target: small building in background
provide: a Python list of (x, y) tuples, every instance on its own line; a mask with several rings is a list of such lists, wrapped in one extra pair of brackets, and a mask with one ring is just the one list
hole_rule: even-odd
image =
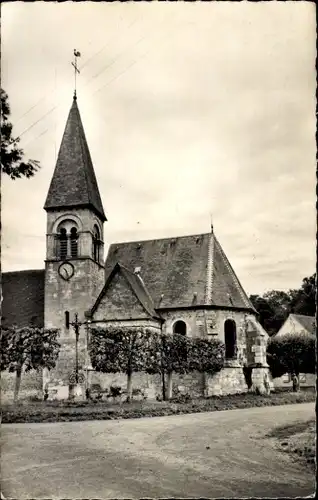
[[(274, 337), (281, 337), (288, 334), (291, 335), (302, 335), (311, 336), (316, 334), (316, 328), (315, 317), (311, 316), (302, 315), (296, 314), (290, 314), (279, 330)], [(300, 386), (303, 387), (314, 387), (316, 384), (316, 375), (308, 373), (301, 373), (299, 378)], [(292, 387), (292, 380), (290, 374), (286, 374), (281, 377), (273, 379), (274, 385), (276, 387)]]

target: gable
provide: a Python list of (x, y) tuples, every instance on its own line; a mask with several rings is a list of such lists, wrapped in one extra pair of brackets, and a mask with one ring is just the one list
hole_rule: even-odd
[(94, 321), (111, 320), (118, 320), (141, 319), (149, 318), (149, 314), (143, 306), (125, 277), (120, 271), (114, 273), (109, 282), (104, 289), (101, 296), (98, 300), (98, 304), (94, 307), (93, 318)]

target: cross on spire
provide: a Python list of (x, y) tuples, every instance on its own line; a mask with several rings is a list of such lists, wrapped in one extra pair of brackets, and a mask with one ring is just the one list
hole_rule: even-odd
[(74, 50), (74, 62), (71, 63), (74, 68), (74, 99), (76, 99), (76, 83), (77, 73), (80, 74), (80, 72), (77, 66), (77, 58), (80, 57), (81, 57), (81, 53), (75, 49)]

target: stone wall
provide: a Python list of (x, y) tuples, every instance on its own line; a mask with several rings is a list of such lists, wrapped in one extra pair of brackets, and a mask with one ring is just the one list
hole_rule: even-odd
[[(187, 335), (191, 337), (198, 336), (205, 336), (218, 338), (224, 343), (224, 324), (227, 319), (232, 319), (236, 322), (237, 344), (237, 357), (233, 360), (227, 360), (225, 368), (213, 376), (192, 373), (185, 375), (173, 374), (172, 390), (174, 394), (181, 393), (189, 394), (193, 396), (229, 394), (248, 391), (242, 367), (247, 364), (254, 366), (253, 373), (253, 388), (258, 387), (263, 391), (264, 373), (258, 374), (257, 370), (264, 360), (264, 349), (266, 349), (266, 338), (261, 336), (255, 325), (255, 317), (242, 312), (226, 310), (197, 310), (163, 311), (162, 315), (165, 321), (161, 328), (160, 322), (148, 316), (141, 310), (139, 318), (129, 319), (131, 311), (139, 309), (129, 307), (131, 297), (127, 295), (127, 319), (108, 322), (103, 319), (110, 307), (108, 303), (106, 309), (102, 306), (96, 316), (101, 318), (92, 324), (103, 327), (110, 325), (120, 327), (132, 327), (147, 328), (157, 333), (163, 332), (172, 333), (174, 321), (183, 320), (187, 326)], [(62, 339), (62, 348), (56, 369), (51, 372), (45, 379), (44, 384), (49, 382), (50, 389), (55, 398), (65, 398), (68, 393), (69, 376), (74, 371), (75, 355), (75, 337), (74, 330), (64, 331)], [(161, 395), (161, 375), (152, 376), (142, 373), (134, 374), (133, 387), (143, 389), (149, 400)], [(122, 389), (126, 387), (126, 376), (122, 374), (101, 374), (91, 371), (89, 377), (88, 385), (99, 384), (102, 389), (108, 389), (112, 386), (120, 385)], [(79, 363), (81, 368), (90, 364), (86, 350), (86, 339), (84, 327), (82, 327), (79, 345)], [(114, 291), (122, 287), (122, 283), (117, 279), (112, 295), (114, 300)]]
[[(152, 400), (162, 397), (162, 383), (160, 374), (152, 375), (142, 372), (135, 372), (132, 377), (132, 385), (133, 389), (142, 391), (147, 399)], [(108, 389), (109, 392), (112, 385), (113, 386), (121, 387), (123, 391), (126, 391), (127, 385), (127, 377), (124, 373), (110, 374), (105, 374), (92, 371), (89, 377), (90, 387), (94, 389), (94, 385), (99, 385), (102, 390)]]
[(248, 392), (248, 388), (245, 379), (242, 367), (238, 366), (236, 367), (225, 367), (219, 372), (213, 375), (206, 375), (206, 380), (207, 396), (218, 396), (222, 395)]
[[(224, 332), (224, 324), (227, 319), (231, 319), (235, 321), (236, 325), (237, 349), (237, 359), (242, 367), (245, 364), (252, 364), (256, 362), (255, 356), (257, 356), (257, 362), (264, 361), (264, 348), (266, 351), (266, 338), (261, 336), (261, 330), (256, 329), (257, 321), (254, 315), (243, 312), (226, 309), (211, 310), (209, 309), (205, 310), (187, 309), (189, 310), (169, 311), (159, 311), (165, 322), (162, 328), (164, 333), (173, 333), (173, 326), (176, 321), (181, 320), (185, 322), (187, 326), (187, 336), (192, 337), (201, 337), (218, 338), (221, 342), (225, 343)], [(255, 348), (255, 345), (261, 346)], [(262, 360), (259, 356), (263, 356)]]
[[(32, 397), (43, 398), (42, 385), (42, 370), (30, 370), (32, 371), (22, 373), (21, 381), (18, 399), (23, 400), (29, 399)], [(3, 371), (1, 374), (1, 402), (12, 402), (14, 395), (14, 390), (16, 377), (15, 373), (11, 373), (7, 371)]]

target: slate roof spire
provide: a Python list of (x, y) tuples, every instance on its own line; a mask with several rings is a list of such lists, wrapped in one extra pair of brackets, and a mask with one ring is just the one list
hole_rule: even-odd
[(92, 209), (103, 221), (107, 220), (104, 211), (93, 166), (82, 123), (77, 103), (76, 93), (74, 93), (72, 105), (68, 117), (55, 168), (44, 207), (45, 210), (63, 208), (87, 207)]

